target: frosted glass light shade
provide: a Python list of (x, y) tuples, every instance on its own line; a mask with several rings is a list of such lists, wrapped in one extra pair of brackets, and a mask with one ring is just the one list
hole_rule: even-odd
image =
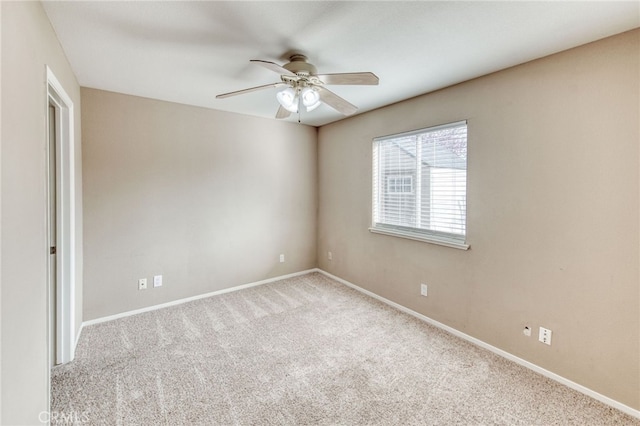
[(293, 88), (289, 87), (277, 93), (276, 97), (278, 101), (284, 108), (293, 113), (298, 112), (298, 106), (299, 100), (298, 95)]
[(307, 111), (311, 111), (317, 108), (320, 104), (320, 96), (318, 92), (309, 87), (307, 87), (302, 90), (301, 95), (302, 100), (303, 104), (306, 108)]

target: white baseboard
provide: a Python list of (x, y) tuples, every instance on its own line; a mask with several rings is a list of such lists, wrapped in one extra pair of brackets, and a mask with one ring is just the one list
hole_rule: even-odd
[(86, 321), (82, 323), (81, 329), (85, 326), (97, 324), (142, 313), (156, 310), (189, 302), (209, 297), (236, 291), (253, 287), (293, 277), (308, 274), (314, 272), (321, 272), (316, 268), (307, 270), (276, 277), (224, 289), (186, 298), (138, 309), (108, 316)]
[(626, 405), (572, 381), (532, 363), (453, 328), (430, 318), (426, 316), (360, 287), (354, 284), (320, 269), (316, 268), (316, 271), (345, 285), (423, 321), (448, 332), (467, 341), (490, 351), (564, 385), (634, 417), (640, 419), (640, 411)]
[(74, 343), (73, 354), (73, 358), (71, 359), (75, 358), (75, 351), (77, 347), (80, 340), (80, 337), (84, 327), (85, 323), (83, 321), (80, 326), (76, 334), (75, 345)]

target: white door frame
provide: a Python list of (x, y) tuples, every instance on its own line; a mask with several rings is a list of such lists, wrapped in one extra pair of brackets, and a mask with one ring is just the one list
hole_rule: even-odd
[[(76, 203), (75, 186), (75, 152), (74, 129), (74, 109), (73, 102), (48, 66), (46, 70), (47, 86), (47, 101), (45, 105), (47, 109), (47, 141), (49, 128), (49, 117), (48, 110), (50, 103), (56, 107), (56, 117), (57, 185), (57, 224), (56, 231), (57, 248), (56, 252), (57, 290), (55, 295), (49, 293), (49, 297), (55, 297), (56, 309), (56, 364), (69, 362), (75, 357), (75, 284), (76, 280), (75, 271), (75, 207)], [(49, 259), (49, 246), (47, 242), (46, 254)], [(47, 185), (50, 176), (47, 172)]]

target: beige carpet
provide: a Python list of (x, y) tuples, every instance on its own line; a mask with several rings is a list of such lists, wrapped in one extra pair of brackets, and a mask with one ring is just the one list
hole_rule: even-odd
[(52, 374), (52, 411), (88, 424), (120, 425), (413, 425), (640, 425), (638, 420), (363, 295), (320, 274), (315, 273), (84, 328), (75, 359), (71, 364), (55, 368)]

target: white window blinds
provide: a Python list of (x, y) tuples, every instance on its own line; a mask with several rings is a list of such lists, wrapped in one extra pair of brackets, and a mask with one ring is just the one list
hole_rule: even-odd
[(390, 233), (423, 239), (450, 240), (456, 243), (464, 243), (466, 231), (466, 180), (467, 158), (467, 125), (464, 121), (400, 134), (376, 138), (373, 142), (373, 222), (372, 231), (380, 230)]

